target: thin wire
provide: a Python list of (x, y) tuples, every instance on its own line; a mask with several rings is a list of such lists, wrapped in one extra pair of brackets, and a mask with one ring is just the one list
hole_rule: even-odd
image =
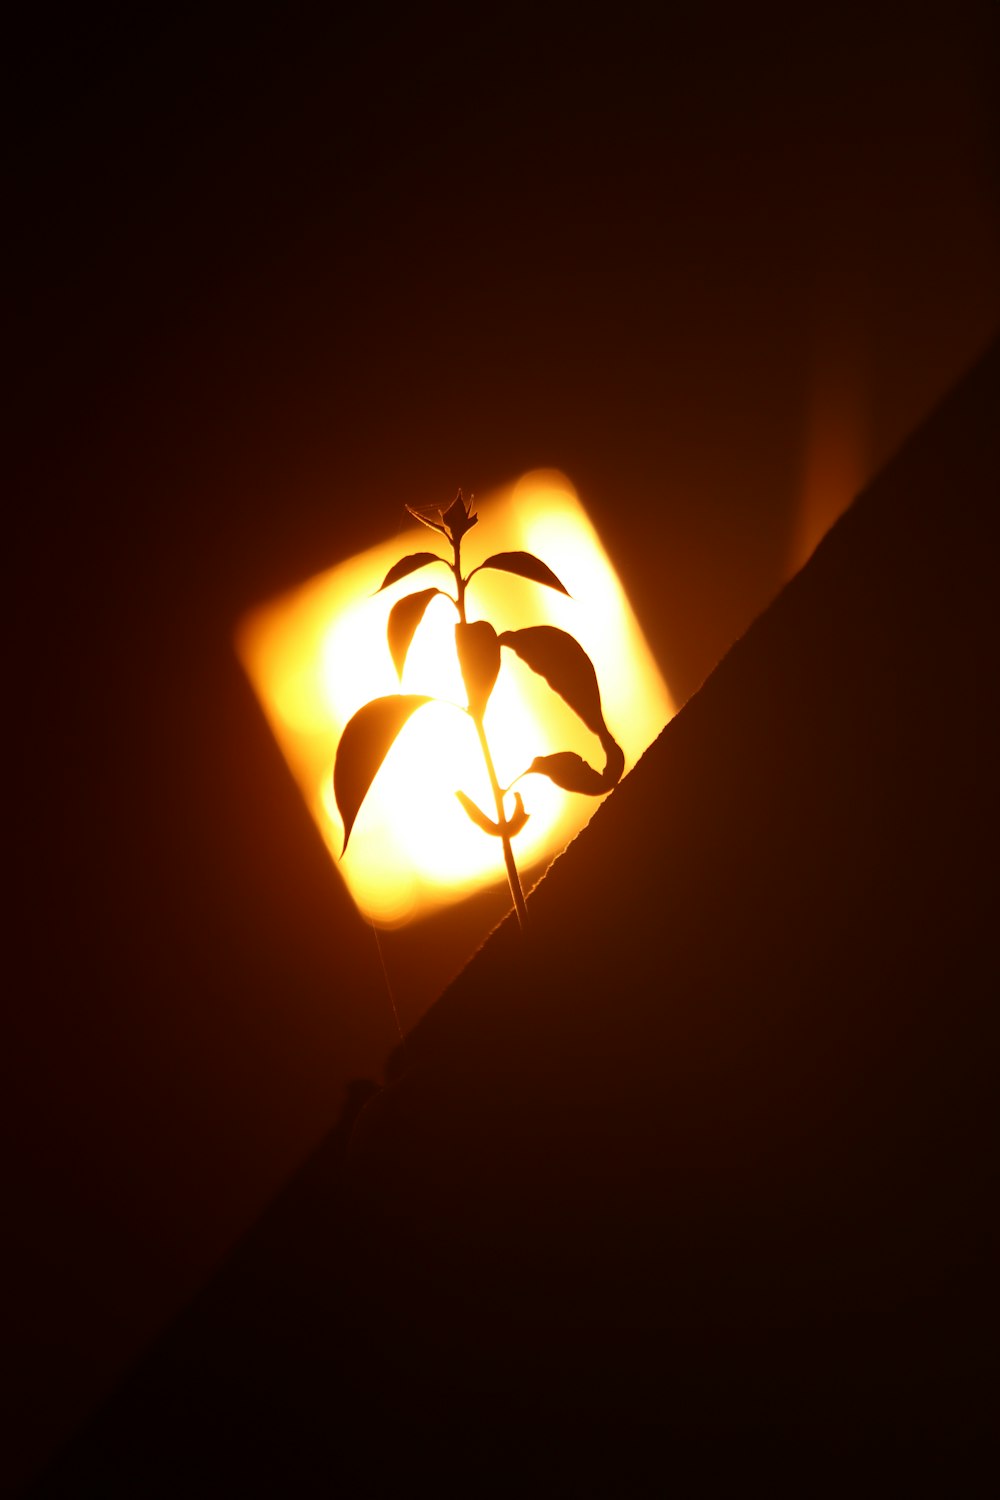
[(373, 918), (369, 915), (368, 917), (372, 930), (391, 1008), (399, 1039), (403, 1041), (403, 1033), (392, 988), (386, 966), (377, 928)]

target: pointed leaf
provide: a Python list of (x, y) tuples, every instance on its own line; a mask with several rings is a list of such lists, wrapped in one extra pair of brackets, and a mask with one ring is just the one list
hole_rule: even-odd
[(487, 621), (478, 621), (466, 624), (460, 623), (455, 626), (456, 647), (467, 693), (469, 712), (477, 717), (482, 715), (498, 675), (500, 664), (500, 647), (496, 632)]
[(603, 777), (580, 756), (574, 752), (567, 751), (536, 757), (525, 774), (543, 774), (564, 790), (590, 795), (599, 795), (607, 790)]
[(551, 755), (536, 757), (528, 768), (525, 774), (536, 773), (545, 775), (558, 786), (565, 790), (595, 796), (602, 795), (609, 790), (614, 783), (610, 783), (578, 755), (573, 752), (559, 752)]
[(376, 592), (380, 592), (409, 574), (434, 562), (442, 562), (447, 566), (446, 560), (431, 552), (420, 552), (405, 557), (392, 566)]
[(503, 632), (499, 638), (500, 644), (513, 650), (530, 668), (543, 677), (595, 734), (602, 738), (609, 733), (602, 714), (600, 693), (595, 670), (589, 656), (575, 639), (566, 632), (552, 626), (535, 626), (520, 630)]
[(569, 597), (568, 591), (554, 573), (539, 559), (530, 553), (522, 551), (511, 551), (492, 555), (469, 574), (468, 583), (474, 574), (482, 569), (489, 568), (505, 571), (548, 586), (560, 591)]
[[(499, 824), (490, 819), (467, 794), (459, 790), (455, 794), (461, 805), (471, 820), (483, 831), (492, 836), (501, 837), (504, 830)], [(506, 831), (509, 837), (513, 837), (522, 830), (530, 815), (525, 812), (523, 801), (520, 793), (514, 792), (515, 811), (506, 822)]]
[(401, 678), (409, 648), (416, 630), (431, 599), (444, 591), (432, 588), (403, 597), (395, 604), (390, 612), (387, 623), (387, 640), (397, 675)]
[(472, 822), (486, 834), (499, 837), (502, 833), (499, 824), (490, 819), (467, 794), (458, 789), (455, 794), (462, 807)]
[(338, 746), (333, 777), (335, 798), (344, 824), (344, 852), (357, 815), (376, 775), (397, 736), (414, 711), (431, 700), (425, 695), (393, 695), (376, 699), (359, 709), (345, 727)]

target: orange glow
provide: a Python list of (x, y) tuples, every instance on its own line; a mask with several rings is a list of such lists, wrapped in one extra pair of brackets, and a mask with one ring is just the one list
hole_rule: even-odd
[[(472, 825), (454, 794), (460, 788), (486, 810), (493, 804), (473, 724), (461, 707), (466, 702), (454, 647), (455, 610), (447, 600), (434, 598), (412, 644), (401, 683), (403, 692), (431, 694), (445, 701), (424, 706), (413, 715), (384, 761), (359, 814), (346, 855), (339, 860), (344, 831), (331, 788), (335, 753), (344, 726), (363, 703), (401, 690), (386, 643), (386, 621), (393, 603), (415, 589), (451, 583), (447, 570), (434, 566), (375, 594), (389, 567), (407, 552), (436, 549), (428, 531), (416, 526), (255, 610), (241, 621), (235, 638), (238, 653), (302, 795), (360, 910), (381, 926), (395, 926), (504, 878), (501, 844)], [(607, 724), (623, 748), (627, 773), (673, 713), (671, 699), (611, 565), (569, 482), (557, 472), (529, 473), (510, 489), (476, 501), (481, 520), (463, 544), (463, 572), (497, 551), (526, 549), (552, 567), (573, 597), (494, 570), (477, 574), (468, 591), (469, 618), (487, 618), (499, 630), (551, 623), (573, 634), (595, 662)], [(511, 783), (537, 754), (573, 749), (599, 766), (604, 759), (595, 739), (557, 695), (508, 651), (484, 720), (501, 784)], [(542, 775), (531, 775), (518, 784), (531, 818), (513, 845), (521, 872), (558, 852), (592, 817), (597, 800), (563, 792)]]
[(838, 337), (828, 334), (819, 349), (807, 405), (801, 494), (791, 542), (788, 571), (790, 576), (803, 567), (821, 540), (861, 491), (870, 471), (866, 428), (863, 367), (856, 340), (849, 337), (850, 330), (841, 330)]

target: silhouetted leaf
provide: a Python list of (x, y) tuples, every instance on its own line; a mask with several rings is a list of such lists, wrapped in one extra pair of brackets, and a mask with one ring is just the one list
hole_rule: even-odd
[(600, 693), (595, 670), (589, 656), (575, 639), (566, 632), (552, 626), (536, 626), (500, 634), (499, 643), (513, 650), (530, 668), (543, 677), (595, 734), (602, 738), (608, 733), (602, 713)]
[[(468, 795), (459, 790), (455, 795), (471, 820), (484, 832), (493, 836), (500, 837), (504, 831), (498, 823), (489, 818)], [(514, 837), (525, 826), (529, 816), (525, 811), (521, 793), (514, 792), (515, 810), (511, 817), (507, 820), (506, 829), (509, 837)]]
[(456, 648), (468, 697), (469, 712), (477, 717), (481, 716), (494, 686), (500, 665), (500, 649), (497, 634), (491, 625), (484, 620), (466, 624), (458, 623), (455, 627)]
[(431, 552), (420, 552), (403, 558), (392, 566), (376, 592), (380, 592), (411, 573), (434, 562), (441, 562), (448, 566), (446, 560)]
[(455, 794), (462, 807), (472, 822), (486, 834), (499, 837), (502, 833), (499, 824), (490, 819), (467, 794), (458, 789)]
[(393, 695), (376, 699), (359, 709), (345, 727), (337, 750), (333, 778), (335, 799), (344, 823), (344, 852), (357, 815), (375, 777), (395, 739), (413, 712), (431, 699), (426, 695)]
[(415, 632), (431, 599), (444, 591), (432, 588), (406, 596), (395, 604), (390, 612), (387, 623), (387, 640), (394, 665), (398, 676), (402, 676), (407, 654)]
[(490, 568), (505, 571), (548, 586), (560, 591), (569, 597), (567, 589), (550, 569), (534, 555), (523, 551), (513, 551), (492, 555), (470, 573), (467, 582), (480, 570)]
[(591, 795), (601, 795), (608, 791), (613, 783), (608, 783), (605, 778), (574, 752), (566, 751), (535, 758), (525, 774), (534, 773), (543, 774), (564, 790)]

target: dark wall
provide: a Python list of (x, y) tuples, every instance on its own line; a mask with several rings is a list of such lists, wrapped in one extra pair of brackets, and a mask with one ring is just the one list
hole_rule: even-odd
[[(486, 490), (537, 464), (566, 469), (604, 535), (678, 701), (685, 699), (781, 584), (792, 556), (817, 401), (845, 389), (859, 485), (989, 339), (998, 319), (996, 137), (988, 95), (989, 7), (967, 3), (857, 22), (845, 14), (584, 23), (551, 11), (384, 22), (263, 18), (234, 30), (195, 13), (138, 21), (130, 10), (37, 25), (13, 39), (13, 344), (9, 782), (13, 842), (10, 1214), (22, 1463), (37, 1459), (207, 1270), (331, 1121), (346, 1077), (378, 1070), (395, 1030), (373, 939), (355, 915), (283, 768), (231, 653), (232, 625), (247, 606), (374, 541), (396, 526), (400, 505)], [(502, 891), (384, 945), (404, 1023), (415, 1020), (505, 906)]]

